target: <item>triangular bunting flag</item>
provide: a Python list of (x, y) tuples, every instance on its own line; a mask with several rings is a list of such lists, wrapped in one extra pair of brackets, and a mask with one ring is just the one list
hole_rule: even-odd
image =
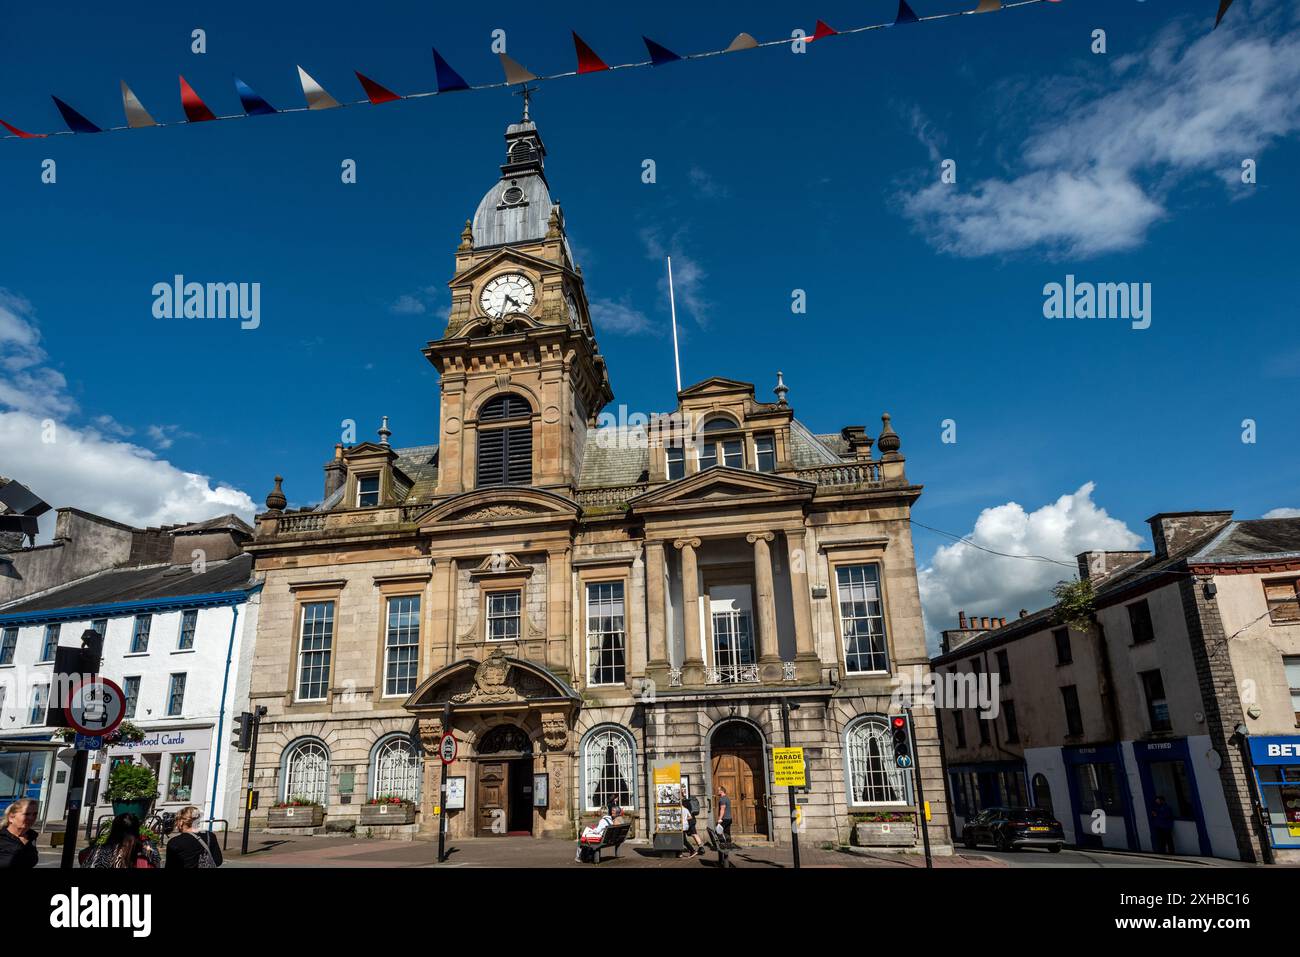
[(181, 92), (182, 106), (189, 122), (196, 122), (214, 120), (217, 118), (182, 76), (179, 77)]
[(981, 14), (991, 12), (996, 12), (1001, 10), (1002, 4), (1001, 0), (980, 0), (978, 7), (971, 12), (975, 14)]
[(830, 27), (820, 19), (816, 21), (816, 23), (814, 35), (810, 38), (810, 42), (814, 40), (837, 34), (837, 31)]
[(442, 57), (437, 50), (433, 49), (437, 82), (437, 93), (444, 93), (470, 89), (469, 85), (460, 74), (451, 67)]
[(274, 107), (240, 79), (235, 76), (234, 83), (243, 108), (246, 115), (260, 115), (273, 114), (277, 112)]
[(69, 105), (56, 97), (51, 97), (62, 116), (66, 125), (73, 133), (99, 133), (103, 130)]
[(573, 31), (573, 38), (578, 61), (577, 73), (582, 74), (607, 70), (610, 69), (604, 61)]
[(339, 107), (340, 103), (325, 91), (302, 67), (297, 66), (299, 77), (308, 108), (312, 110), (326, 109)]
[(48, 134), (34, 134), (23, 131), (0, 119), (0, 125), (14, 135), (20, 138), (44, 138)]
[(899, 7), (897, 16), (894, 25), (919, 22), (919, 18), (911, 8), (906, 0), (899, 0)]
[(1234, 0), (1220, 0), (1220, 6), (1216, 17), (1215, 28), (1216, 30), (1228, 9)]
[(724, 52), (734, 52), (756, 48), (758, 44), (756, 40), (752, 35), (743, 32), (738, 34)]
[(157, 124), (125, 82), (120, 80), (124, 111), (129, 128), (140, 128), (158, 125)]
[(652, 65), (657, 66), (667, 63), (680, 60), (682, 58), (670, 50), (647, 37), (643, 36), (642, 38), (651, 58)]
[(507, 85), (514, 85), (526, 83), (537, 78), (537, 76), (504, 53), (498, 53)]
[(375, 105), (400, 99), (400, 96), (358, 72), (354, 72), (367, 95), (371, 104)]

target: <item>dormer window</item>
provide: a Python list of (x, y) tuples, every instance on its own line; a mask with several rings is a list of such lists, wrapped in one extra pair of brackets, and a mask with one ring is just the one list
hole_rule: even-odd
[(775, 437), (773, 433), (759, 433), (754, 436), (756, 463), (756, 469), (760, 472), (775, 472), (776, 466)]
[(499, 485), (530, 485), (532, 480), (531, 470), (532, 458), (532, 409), (528, 401), (519, 395), (507, 393), (494, 398), (484, 405), (479, 415), (478, 441), (476, 467), (477, 487)]
[(380, 476), (378, 472), (359, 475), (357, 481), (357, 507), (373, 507), (379, 505), (380, 493)]
[(744, 468), (744, 438), (738, 433), (738, 425), (730, 419), (718, 417), (706, 422), (701, 431), (699, 454), (699, 471), (719, 465), (739, 469)]

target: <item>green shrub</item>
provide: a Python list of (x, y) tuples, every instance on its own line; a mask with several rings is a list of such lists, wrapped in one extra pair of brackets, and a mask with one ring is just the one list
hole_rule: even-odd
[(156, 798), (158, 793), (158, 779), (151, 769), (143, 764), (124, 763), (114, 767), (109, 776), (109, 783), (105, 796), (108, 801), (130, 801)]

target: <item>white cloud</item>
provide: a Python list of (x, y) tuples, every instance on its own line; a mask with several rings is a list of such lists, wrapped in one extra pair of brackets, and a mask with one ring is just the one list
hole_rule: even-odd
[(729, 197), (731, 191), (724, 185), (720, 184), (712, 174), (698, 166), (692, 166), (688, 171), (688, 180), (698, 195), (705, 198), (714, 199), (724, 199)]
[(1284, 507), (1279, 507), (1270, 510), (1261, 517), (1267, 519), (1290, 518), (1300, 518), (1300, 508)]
[(635, 335), (654, 331), (654, 327), (644, 313), (634, 307), (626, 300), (599, 299), (589, 302), (593, 324), (601, 331), (622, 335)]
[[(713, 304), (704, 293), (707, 273), (696, 259), (683, 251), (682, 245), (684, 231), (680, 230), (664, 241), (658, 228), (652, 227), (641, 230), (641, 238), (648, 258), (663, 263), (666, 257), (672, 256), (673, 290), (678, 308), (679, 321), (683, 312), (687, 313), (702, 327), (707, 325)], [(665, 301), (670, 297), (665, 265), (665, 272), (659, 283), (660, 292)]]
[[(1214, 175), (1237, 190), (1245, 189), (1239, 178), (1242, 158), (1257, 158), (1265, 148), (1300, 129), (1300, 15), (1256, 2), (1218, 31), (1206, 32), (1202, 18), (1187, 18), (1166, 28), (1143, 55), (1116, 58), (1112, 63), (1112, 81), (1104, 92), (1095, 88), (1061, 95), (1072, 82), (1063, 78), (1041, 84), (1036, 108), (1045, 115), (1044, 125), (1027, 136), (1018, 148), (1024, 169), (1005, 178), (987, 178), (968, 187), (932, 183), (902, 198), (903, 211), (936, 248), (966, 257), (1039, 249), (1051, 254), (1088, 257), (1139, 246), (1154, 223), (1168, 216), (1166, 195), (1177, 184), (1197, 175)], [(928, 147), (930, 134), (923, 125), (917, 134)]]
[[(255, 510), (253, 501), (244, 491), (214, 483), (206, 476), (181, 470), (135, 444), (109, 439), (94, 430), (56, 423), (51, 434), (37, 417), (20, 412), (0, 412), (0, 443), (6, 476), (22, 482), (54, 507), (72, 506), (135, 526), (198, 521), (231, 511), (250, 520)], [(42, 518), (43, 537), (51, 532), (53, 512)]]
[(395, 302), (390, 305), (390, 312), (397, 315), (419, 315), (427, 312), (427, 306), (414, 296), (407, 294), (402, 294)]
[(40, 333), (34, 318), (34, 310), (28, 301), (0, 287), (0, 406), (16, 409), (42, 415), (65, 415), (76, 410), (78, 404), (66, 394), (66, 380), (61, 373), (45, 364), (48, 356), (40, 344)]
[[(1143, 548), (1143, 540), (1093, 501), (1094, 484), (1090, 482), (1029, 513), (1015, 501), (983, 510), (965, 538), (990, 552), (961, 541), (939, 547), (919, 576), (924, 615), (932, 646), (940, 630), (957, 627), (957, 612), (1014, 619), (1022, 607), (1032, 612), (1051, 604), (1051, 588), (1059, 581), (1077, 578), (1073, 557), (1086, 549), (1133, 550)], [(1038, 556), (1052, 561), (994, 555), (990, 551), (1016, 556)]]

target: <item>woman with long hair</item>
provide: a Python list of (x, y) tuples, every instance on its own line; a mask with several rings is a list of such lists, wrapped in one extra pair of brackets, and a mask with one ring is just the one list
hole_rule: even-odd
[(6, 810), (3, 827), (0, 831), (0, 868), (20, 868), (35, 867), (38, 861), (37, 832), (33, 829), (38, 812), (38, 802), (30, 798), (22, 798), (10, 804)]
[(84, 866), (90, 868), (108, 869), (153, 868), (161, 867), (161, 859), (158, 851), (150, 842), (141, 836), (139, 819), (134, 814), (124, 813), (114, 817), (106, 842), (93, 849)]

